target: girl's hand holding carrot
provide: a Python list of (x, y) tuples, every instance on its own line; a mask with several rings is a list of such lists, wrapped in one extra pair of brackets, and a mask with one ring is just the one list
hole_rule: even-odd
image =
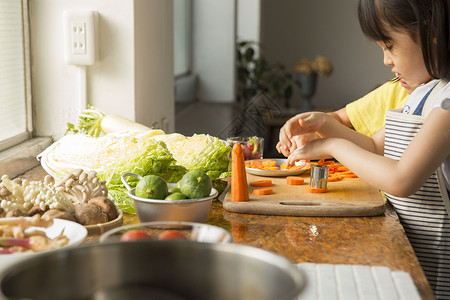
[(332, 158), (331, 151), (331, 146), (336, 139), (332, 138), (324, 138), (320, 139), (317, 139), (309, 142), (302, 147), (297, 149), (290, 154), (287, 160), (287, 165), (289, 166), (294, 165), (296, 161), (307, 159), (325, 159)]
[(277, 145), (277, 150), (284, 155), (287, 156), (292, 152), (299, 147), (303, 145), (308, 141), (316, 138), (315, 134), (326, 122), (329, 118), (334, 119), (325, 113), (319, 112), (307, 112), (295, 116), (287, 121), (284, 126), (280, 130), (279, 138), (279, 142)]

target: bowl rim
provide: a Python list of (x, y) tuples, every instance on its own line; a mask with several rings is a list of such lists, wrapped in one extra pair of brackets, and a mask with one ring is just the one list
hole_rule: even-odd
[(227, 237), (223, 240), (219, 242), (214, 242), (217, 244), (224, 244), (233, 242), (233, 238), (231, 233), (227, 230), (221, 227), (214, 225), (203, 223), (198, 222), (176, 221), (146, 221), (148, 222), (143, 222), (125, 225), (111, 229), (101, 235), (99, 239), (99, 243), (108, 243), (107, 238), (114, 234), (123, 230), (131, 229), (137, 227), (142, 227), (156, 225), (154, 226), (161, 225), (182, 225), (196, 227), (204, 227), (217, 229), (221, 231)]
[[(187, 203), (198, 202), (209, 201), (213, 199), (218, 196), (218, 192), (215, 188), (211, 188), (211, 192), (210, 192), (209, 196), (201, 198), (190, 199), (176, 200), (153, 199), (148, 199), (135, 196), (134, 192), (135, 188), (132, 189), (127, 191), (128, 196), (135, 201), (137, 201), (147, 203), (157, 203), (166, 204)], [(174, 187), (177, 185), (174, 183), (168, 183), (169, 187)]]
[[(192, 241), (188, 243), (180, 240), (164, 240), (160, 241), (150, 240), (136, 240), (138, 241), (102, 243), (90, 243), (82, 245), (78, 247), (64, 249), (58, 252), (48, 253), (42, 253), (41, 255), (31, 257), (26, 260), (18, 262), (15, 266), (8, 267), (2, 275), (1, 282), (3, 285), (4, 280), (8, 280), (18, 272), (22, 272), (25, 269), (42, 261), (57, 260), (61, 260), (79, 253), (108, 251), (114, 249), (108, 253), (119, 252), (116, 248), (125, 249), (139, 249), (143, 245), (146, 249), (158, 248), (162, 249), (177, 247), (194, 251), (200, 248), (204, 251), (212, 251), (217, 254), (226, 253), (238, 256), (239, 259), (251, 258), (251, 259), (280, 270), (293, 282), (293, 286), (291, 290), (286, 290), (283, 299), (292, 299), (300, 295), (307, 283), (307, 277), (305, 272), (292, 263), (286, 258), (281, 255), (271, 251), (248, 245), (229, 243), (225, 244), (207, 243)], [(4, 296), (3, 290), (0, 290), (0, 296)]]

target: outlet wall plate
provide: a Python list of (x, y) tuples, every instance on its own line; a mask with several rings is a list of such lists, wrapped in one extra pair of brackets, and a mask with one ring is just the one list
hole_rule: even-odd
[(96, 46), (98, 21), (98, 13), (90, 10), (69, 10), (63, 12), (63, 18), (64, 40), (65, 45), (64, 50), (64, 59), (67, 64), (74, 65), (92, 65), (97, 58), (98, 46)]

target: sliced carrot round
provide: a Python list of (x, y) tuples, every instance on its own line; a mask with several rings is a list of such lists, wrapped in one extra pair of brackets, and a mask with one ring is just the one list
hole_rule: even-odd
[(287, 177), (286, 178), (286, 183), (289, 185), (303, 185), (304, 183), (304, 179), (303, 177), (295, 176), (289, 176)]
[(251, 185), (249, 186), (260, 187), (268, 187), (272, 186), (272, 180), (266, 179), (267, 180), (263, 180), (253, 181), (249, 183)]
[(273, 190), (271, 189), (254, 189), (252, 193), (256, 195), (268, 195), (273, 194)]
[(276, 167), (276, 161), (272, 160), (264, 160), (261, 162), (264, 167)]
[(341, 180), (343, 178), (339, 175), (333, 175), (328, 177), (328, 182), (333, 182)]
[(310, 187), (306, 190), (311, 193), (323, 193), (327, 192), (327, 189), (325, 188), (314, 188)]
[(350, 174), (348, 173), (344, 174), (342, 174), (339, 176), (346, 178), (357, 178), (357, 175), (353, 173)]

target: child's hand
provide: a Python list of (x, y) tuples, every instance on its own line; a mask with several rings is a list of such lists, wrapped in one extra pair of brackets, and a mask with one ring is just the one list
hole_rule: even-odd
[(302, 147), (298, 148), (289, 155), (287, 161), (287, 165), (290, 166), (294, 165), (296, 161), (302, 160), (319, 159), (323, 159), (332, 158), (328, 150), (332, 139), (328, 138), (322, 138), (311, 141), (307, 143)]
[(326, 113), (316, 112), (309, 112), (297, 115), (287, 121), (284, 126), (280, 129), (279, 140), (276, 147), (278, 151), (287, 157), (291, 152), (307, 143), (308, 141), (316, 138), (315, 132), (319, 131), (329, 117)]
[(314, 132), (313, 134), (309, 134), (299, 135), (292, 137), (291, 142), (291, 146), (288, 150), (284, 147), (282, 147), (280, 142), (277, 143), (276, 148), (277, 149), (279, 153), (281, 153), (286, 157), (287, 157), (294, 151), (299, 148), (301, 148), (307, 143), (317, 138), (317, 136)]

